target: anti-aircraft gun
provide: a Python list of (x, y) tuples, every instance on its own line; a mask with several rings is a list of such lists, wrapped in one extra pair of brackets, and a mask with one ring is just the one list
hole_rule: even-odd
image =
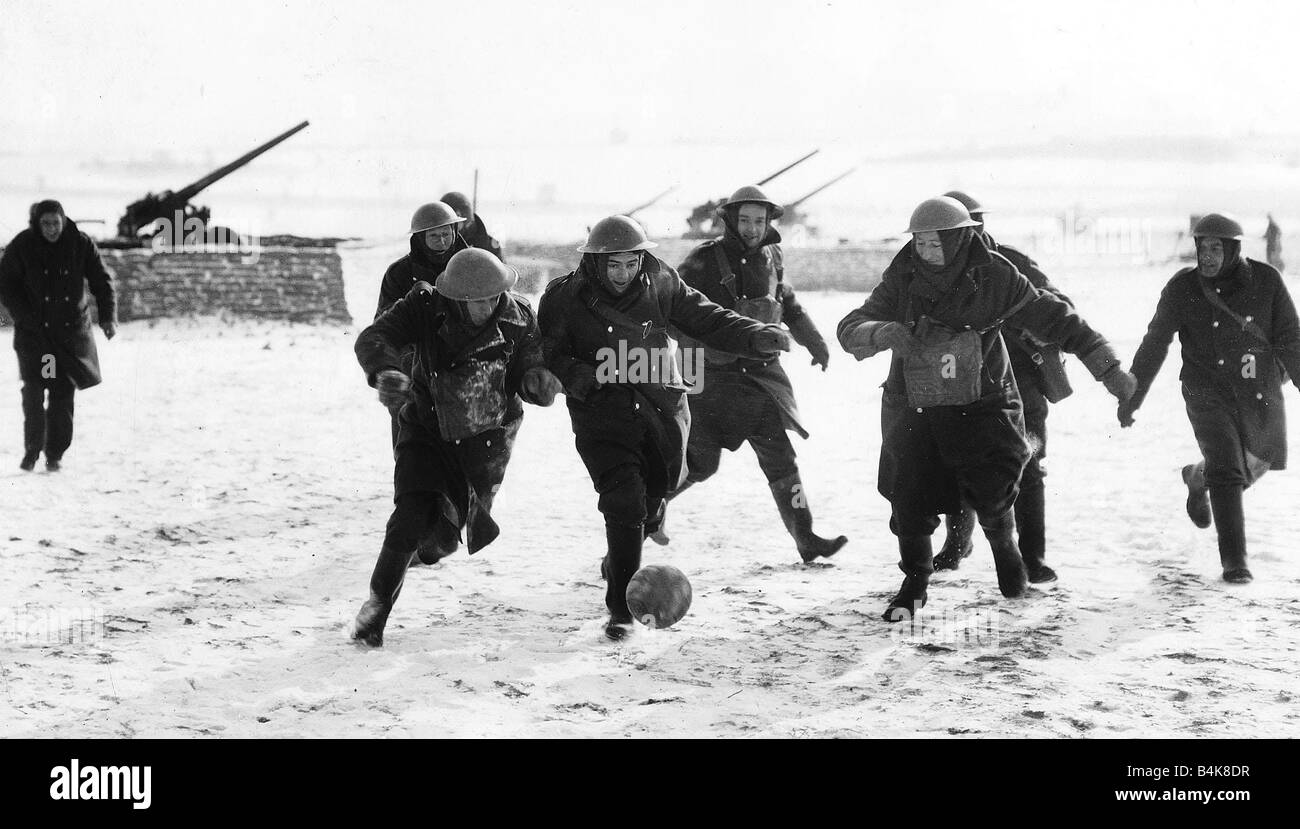
[(805, 213), (798, 210), (799, 206), (811, 198), (854, 172), (856, 168), (851, 168), (792, 202), (783, 206), (784, 213), (780, 221), (783, 227), (793, 227), (802, 224), (811, 235), (815, 235), (816, 229), (807, 224), (807, 217)]
[[(723, 229), (716, 219), (715, 211), (727, 200), (726, 196), (716, 200), (711, 200), (692, 209), (691, 215), (687, 219), (688, 231), (681, 236), (685, 239), (709, 239), (722, 235)], [(763, 186), (819, 152), (818, 148), (755, 183), (759, 186)]]
[(248, 164), (254, 159), (308, 126), (308, 120), (299, 124), (230, 163), (208, 174), (177, 191), (166, 190), (159, 194), (149, 192), (142, 198), (128, 205), (118, 224), (117, 231), (118, 241), (137, 245), (141, 240), (140, 231), (160, 219), (172, 219), (179, 213), (182, 221), (197, 219), (205, 228), (210, 218), (210, 210), (206, 207), (194, 205), (189, 201), (209, 186)]

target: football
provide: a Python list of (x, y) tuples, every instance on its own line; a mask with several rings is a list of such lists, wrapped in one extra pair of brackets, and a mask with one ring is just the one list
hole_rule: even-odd
[(638, 570), (629, 583), (626, 593), (628, 606), (634, 618), (650, 628), (667, 628), (679, 621), (688, 612), (692, 599), (692, 591), (690, 583), (681, 571), (669, 565), (648, 565)]

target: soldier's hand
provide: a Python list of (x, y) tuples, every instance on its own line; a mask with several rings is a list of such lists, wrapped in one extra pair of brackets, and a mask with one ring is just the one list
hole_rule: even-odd
[(1129, 428), (1135, 423), (1134, 416), (1135, 408), (1132, 403), (1131, 395), (1128, 400), (1123, 401), (1118, 404), (1117, 417), (1122, 428)]
[(1102, 382), (1108, 392), (1114, 396), (1122, 403), (1127, 402), (1133, 395), (1137, 388), (1137, 379), (1129, 372), (1117, 369), (1102, 376)]
[(876, 328), (872, 336), (875, 344), (882, 349), (892, 350), (896, 356), (904, 357), (920, 349), (921, 343), (912, 333), (909, 327), (899, 322), (886, 322)]
[(580, 401), (585, 401), (589, 395), (601, 388), (601, 385), (596, 379), (594, 366), (584, 365), (580, 366), (573, 372), (565, 389), (565, 393), (569, 396)]
[(751, 346), (754, 351), (766, 356), (775, 355), (783, 351), (788, 352), (791, 348), (792, 338), (785, 330), (775, 325), (767, 325), (761, 330), (754, 333), (751, 339)]
[(820, 365), (823, 372), (827, 370), (829, 362), (830, 352), (825, 342), (819, 340), (807, 347), (812, 357), (811, 364), (815, 366)]
[(114, 322), (110, 321), (102, 322), (100, 327), (103, 331), (106, 339), (111, 340), (115, 336), (116, 330), (116, 326)]
[(556, 396), (563, 388), (562, 384), (556, 376), (544, 367), (536, 367), (529, 370), (524, 374), (521, 385), (527, 399), (541, 406), (551, 406)]
[(399, 406), (405, 401), (410, 385), (410, 379), (404, 373), (394, 370), (386, 370), (379, 373), (376, 379), (376, 385), (380, 402), (387, 408), (391, 410)]

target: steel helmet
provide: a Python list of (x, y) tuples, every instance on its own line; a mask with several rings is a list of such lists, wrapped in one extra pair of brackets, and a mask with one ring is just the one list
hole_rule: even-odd
[(745, 203), (756, 203), (766, 205), (771, 211), (771, 218), (780, 218), (784, 212), (784, 208), (770, 200), (757, 185), (745, 185), (734, 192), (719, 208), (720, 210), (733, 206), (738, 206)]
[(971, 215), (987, 213), (991, 211), (979, 204), (978, 200), (962, 191), (954, 190), (942, 195), (955, 199), (963, 204)]
[(412, 217), (410, 230), (412, 234), (451, 224), (456, 224), (467, 219), (458, 215), (453, 208), (441, 201), (424, 204), (416, 210)]
[(1237, 220), (1223, 214), (1209, 213), (1198, 220), (1193, 229), (1192, 234), (1194, 238), (1205, 237), (1211, 237), (1223, 239), (1238, 240), (1243, 239), (1243, 227)]
[(914, 233), (930, 231), (938, 231), (977, 226), (979, 223), (972, 220), (969, 212), (961, 202), (948, 195), (924, 200), (912, 213), (907, 233)]
[(603, 254), (646, 250), (657, 247), (657, 243), (650, 240), (641, 226), (629, 216), (615, 215), (601, 220), (591, 228), (587, 242), (578, 248), (577, 252)]
[(518, 278), (517, 270), (503, 263), (488, 251), (476, 248), (470, 248), (460, 251), (451, 257), (444, 271), (435, 282), (434, 287), (437, 292), (450, 299), (462, 301), (469, 301), (489, 299), (513, 288)]
[(453, 209), (455, 213), (467, 219), (472, 219), (473, 213), (472, 206), (469, 199), (463, 194), (456, 191), (452, 191), (443, 195), (440, 200)]

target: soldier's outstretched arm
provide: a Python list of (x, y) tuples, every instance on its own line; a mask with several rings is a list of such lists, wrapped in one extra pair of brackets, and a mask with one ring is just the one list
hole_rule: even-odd
[(548, 406), (554, 402), (555, 397), (562, 389), (562, 383), (545, 366), (540, 327), (531, 306), (521, 296), (515, 299), (527, 321), (526, 331), (516, 346), (507, 374), (507, 388), (519, 394), (522, 399), (535, 405)]
[(415, 343), (426, 326), (436, 328), (436, 322), (430, 319), (433, 288), (427, 282), (418, 282), (406, 296), (397, 301), (358, 335), (354, 351), (370, 385), (374, 388), (379, 374), (386, 371), (403, 373), (400, 356), (405, 346)]
[(777, 326), (769, 326), (738, 314), (710, 301), (701, 293), (687, 286), (674, 271), (669, 322), (680, 331), (714, 348), (750, 358), (763, 359), (779, 351), (789, 351), (790, 336)]
[(1279, 285), (1273, 308), (1273, 317), (1271, 327), (1272, 345), (1274, 352), (1295, 385), (1300, 389), (1300, 322), (1293, 300), (1279, 274), (1278, 279)]
[(1182, 291), (1172, 280), (1163, 290), (1145, 335), (1132, 361), (1131, 370), (1137, 382), (1134, 393), (1119, 414), (1121, 423), (1126, 426), (1132, 425), (1134, 412), (1141, 406), (1166, 358), (1168, 350), (1174, 336), (1181, 324), (1178, 294)]
[(897, 321), (901, 290), (898, 282), (887, 269), (881, 280), (869, 295), (862, 306), (846, 315), (837, 326), (837, 338), (843, 349), (860, 361), (885, 350), (893, 348), (905, 350), (904, 334), (910, 338), (910, 332), (903, 323)]
[(813, 321), (796, 297), (793, 287), (787, 281), (778, 284), (779, 298), (782, 304), (782, 319), (788, 328), (795, 341), (808, 350), (812, 358), (811, 365), (820, 365), (824, 372), (828, 367), (830, 354), (826, 343)]

